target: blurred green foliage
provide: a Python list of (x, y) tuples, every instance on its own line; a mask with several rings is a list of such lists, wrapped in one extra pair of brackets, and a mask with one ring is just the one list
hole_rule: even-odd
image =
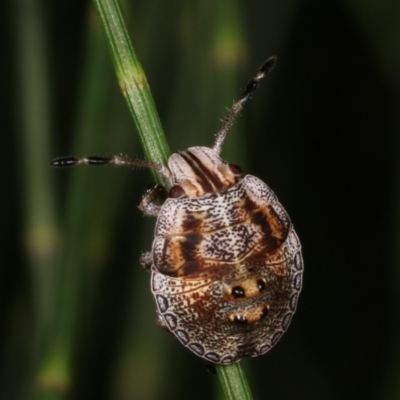
[[(123, 8), (135, 49), (145, 71), (172, 151), (195, 145), (211, 145), (226, 110), (258, 67), (269, 55), (278, 55), (278, 66), (261, 85), (228, 138), (222, 156), (269, 183), (289, 213), (304, 246), (305, 280), (298, 310), (288, 332), (270, 354), (244, 362), (255, 398), (264, 399), (395, 399), (400, 395), (399, 374), (400, 364), (399, 331), (400, 197), (399, 91), (400, 87), (400, 3), (387, 0), (299, 0), (186, 2), (124, 1)], [(216, 398), (220, 396), (217, 378), (206, 372), (202, 362), (154, 324), (154, 304), (149, 287), (149, 275), (137, 263), (141, 252), (150, 248), (154, 221), (144, 218), (136, 207), (152, 175), (147, 171), (132, 171), (110, 167), (51, 170), (47, 163), (58, 155), (141, 155), (135, 128), (119, 89), (103, 32), (91, 2), (74, 0), (66, 2), (16, 0), (1, 3), (2, 93), (2, 234), (3, 264), (0, 270), (0, 399), (179, 399)], [(46, 358), (49, 345), (57, 347), (60, 357)]]

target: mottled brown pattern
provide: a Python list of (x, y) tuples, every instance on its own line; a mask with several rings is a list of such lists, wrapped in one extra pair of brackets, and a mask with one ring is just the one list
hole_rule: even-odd
[(188, 214), (182, 222), (182, 228), (183, 232), (198, 231), (202, 232), (202, 226), (203, 220), (207, 218), (207, 213), (191, 213), (193, 214)]
[[(279, 339), (288, 326), (295, 309), (301, 285), (302, 266), (300, 244), (287, 215), (275, 196), (263, 182), (253, 176), (246, 176), (241, 182), (221, 193), (212, 193), (196, 199), (168, 199), (165, 211), (160, 213), (157, 225), (153, 257), (152, 278), (154, 295), (162, 294), (162, 299), (157, 300), (158, 311), (164, 323), (184, 345), (201, 357), (213, 362), (228, 364), (247, 356), (256, 356), (267, 352)], [(234, 296), (231, 291), (240, 286), (244, 296)]]
[[(203, 197), (202, 202), (195, 209), (192, 203), (192, 210), (188, 209), (187, 202), (183, 199), (175, 202), (176, 207), (174, 213), (180, 216), (175, 218), (174, 233), (161, 235), (156, 239), (154, 258), (160, 271), (181, 276), (198, 272), (198, 270), (207, 268), (207, 261), (240, 262), (251, 255), (256, 258), (259, 252), (264, 257), (266, 252), (273, 252), (280, 246), (287, 236), (290, 223), (288, 218), (281, 218), (271, 205), (267, 207), (261, 208), (247, 194), (245, 180), (236, 186), (219, 195), (211, 194)], [(217, 200), (227, 207), (223, 208), (216, 205)], [(159, 225), (156, 231), (166, 232)], [(161, 222), (163, 216), (158, 217)], [(246, 205), (243, 210), (242, 204)], [(177, 272), (181, 268), (185, 269)]]

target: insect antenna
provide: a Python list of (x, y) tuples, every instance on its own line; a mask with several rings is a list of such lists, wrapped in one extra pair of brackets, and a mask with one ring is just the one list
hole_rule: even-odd
[(244, 105), (258, 87), (261, 80), (273, 69), (275, 65), (277, 60), (277, 56), (273, 56), (263, 63), (252, 80), (248, 83), (242, 93), (241, 98), (232, 105), (223, 121), (222, 126), (216, 135), (216, 139), (213, 147), (212, 147), (216, 154), (220, 154), (224, 140), (227, 134), (227, 133), (234, 123), (237, 117), (240, 113), (244, 106)]
[(87, 165), (110, 165), (127, 167), (134, 168), (146, 168), (151, 169), (157, 171), (161, 175), (169, 181), (171, 177), (171, 174), (168, 168), (160, 164), (146, 160), (140, 159), (130, 159), (126, 157), (117, 155), (112, 157), (107, 157), (91, 156), (78, 158), (76, 157), (60, 157), (55, 159), (50, 162), (50, 166), (57, 167), (68, 167), (80, 165), (82, 164)]

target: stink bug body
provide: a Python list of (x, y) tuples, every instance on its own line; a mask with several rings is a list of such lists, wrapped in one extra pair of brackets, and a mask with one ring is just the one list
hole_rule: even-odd
[(143, 253), (141, 263), (151, 271), (151, 289), (156, 302), (158, 324), (173, 333), (181, 343), (199, 356), (213, 363), (230, 364), (246, 356), (257, 356), (265, 353), (274, 346), (287, 328), (295, 311), (302, 283), (303, 266), (300, 243), (287, 214), (275, 195), (265, 183), (251, 175), (241, 176), (240, 168), (223, 161), (219, 155), (226, 134), (245, 103), (263, 78), (274, 65), (275, 56), (263, 64), (257, 74), (246, 87), (240, 100), (233, 105), (227, 116), (212, 148), (204, 147), (193, 147), (170, 156), (167, 167), (143, 160), (131, 160), (118, 156), (110, 158), (92, 157), (83, 158), (63, 157), (50, 162), (54, 166), (67, 166), (81, 164), (108, 164), (155, 168), (170, 184), (168, 199), (161, 206), (155, 202), (156, 188), (146, 193), (140, 206), (145, 215), (157, 216), (155, 236), (151, 252)]

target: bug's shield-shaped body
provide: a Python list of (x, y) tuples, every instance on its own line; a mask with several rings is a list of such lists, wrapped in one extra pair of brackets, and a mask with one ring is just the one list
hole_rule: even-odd
[[(198, 355), (214, 363), (229, 364), (247, 356), (257, 356), (265, 353), (276, 343), (287, 328), (295, 311), (302, 282), (302, 261), (300, 244), (287, 214), (267, 185), (254, 176), (247, 175), (243, 179), (228, 183), (226, 188), (197, 196), (174, 199), (170, 198), (164, 203), (158, 216), (152, 252), (152, 290), (157, 304), (159, 323), (167, 328), (186, 346)], [(209, 184), (216, 186), (221, 179), (204, 175), (204, 171), (209, 167), (202, 159), (196, 164), (201, 166), (194, 174), (203, 174), (196, 182), (200, 190)], [(205, 153), (212, 150), (207, 148), (193, 148), (181, 154)]]

